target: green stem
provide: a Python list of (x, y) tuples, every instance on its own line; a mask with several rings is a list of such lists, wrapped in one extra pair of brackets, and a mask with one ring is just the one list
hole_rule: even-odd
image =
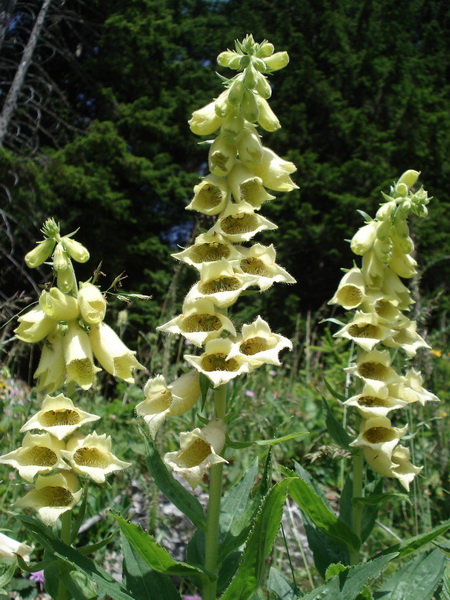
[[(214, 580), (209, 580), (205, 583), (203, 591), (203, 600), (216, 600), (217, 591), (218, 561), (218, 547), (220, 507), (222, 492), (222, 482), (223, 462), (210, 467), (209, 501), (205, 537), (205, 568), (215, 576)], [(226, 413), (226, 385), (222, 385), (215, 390), (215, 417), (223, 419)]]
[[(363, 496), (363, 474), (364, 456), (362, 450), (360, 449), (355, 452), (353, 459), (353, 483), (352, 498), (359, 498)], [(363, 505), (359, 503), (352, 503), (352, 530), (359, 538), (361, 535), (362, 515)], [(357, 565), (360, 561), (360, 555), (359, 550), (352, 550), (350, 553), (350, 565)]]
[[(61, 540), (65, 543), (69, 545), (70, 544), (71, 530), (71, 523), (72, 511), (70, 510), (61, 515)], [(62, 578), (61, 578), (58, 585), (58, 591), (57, 595), (56, 600), (67, 600), (71, 597), (64, 583)]]

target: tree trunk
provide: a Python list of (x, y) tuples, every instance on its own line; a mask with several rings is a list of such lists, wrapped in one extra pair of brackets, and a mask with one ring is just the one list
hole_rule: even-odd
[[(18, 98), (24, 82), (27, 71), (32, 61), (34, 51), (45, 21), (45, 17), (52, 0), (44, 0), (41, 8), (38, 14), (20, 63), (4, 103), (2, 111), (0, 115), (0, 146), (3, 146), (8, 127), (18, 102)], [(15, 4), (15, 0), (9, 0), (5, 14), (10, 6)], [(6, 31), (7, 21), (4, 26), (4, 31)], [(4, 17), (7, 20), (7, 13)], [(0, 20), (0, 27), (3, 25)], [(3, 12), (0, 17), (3, 18)], [(0, 29), (0, 36), (2, 32)]]

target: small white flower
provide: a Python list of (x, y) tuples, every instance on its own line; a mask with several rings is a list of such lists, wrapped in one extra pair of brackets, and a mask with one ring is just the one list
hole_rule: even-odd
[(29, 561), (29, 555), (33, 551), (33, 547), (27, 545), (23, 543), (17, 541), (2, 533), (0, 533), (0, 559), (16, 559), (16, 555), (21, 556), (25, 561)]
[(132, 465), (131, 464), (120, 460), (111, 452), (112, 442), (111, 437), (105, 434), (99, 435), (95, 432), (86, 436), (76, 434), (68, 440), (66, 447), (61, 453), (75, 471), (80, 474), (89, 476), (93, 480), (98, 483), (104, 483), (106, 475), (116, 471), (124, 469)]

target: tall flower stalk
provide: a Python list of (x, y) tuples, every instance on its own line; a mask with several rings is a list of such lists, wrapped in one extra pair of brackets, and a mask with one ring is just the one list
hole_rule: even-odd
[[(387, 194), (383, 194), (384, 200), (373, 219), (364, 213), (366, 221), (351, 240), (351, 250), (361, 258), (361, 265), (346, 271), (330, 304), (337, 304), (353, 312), (349, 322), (336, 333), (335, 337), (352, 340), (358, 348), (355, 362), (345, 370), (358, 382), (359, 392), (345, 401), (344, 406), (356, 408), (359, 418), (359, 436), (350, 444), (354, 449), (353, 497), (361, 497), (363, 488), (362, 474), (364, 459), (373, 470), (385, 477), (396, 478), (408, 492), (412, 482), (422, 469), (411, 462), (409, 448), (400, 443), (407, 432), (408, 426), (392, 426), (391, 414), (417, 403), (423, 405), (429, 401), (438, 401), (437, 397), (422, 387), (423, 379), (421, 373), (412, 368), (402, 373), (397, 367), (394, 357), (398, 351), (404, 352), (408, 359), (412, 359), (418, 350), (430, 347), (417, 332), (417, 323), (409, 319), (407, 314), (413, 301), (410, 291), (400, 279), (409, 279), (417, 275), (416, 262), (413, 256), (414, 244), (409, 234), (408, 219), (412, 214), (421, 218), (427, 215), (428, 194), (422, 187), (415, 189), (419, 173), (408, 169)], [(353, 511), (353, 529), (358, 536), (361, 531), (361, 504), (356, 502)], [(359, 561), (357, 554), (352, 557), (353, 564)]]
[(197, 237), (192, 246), (173, 256), (197, 269), (200, 278), (186, 294), (181, 314), (157, 329), (165, 332), (181, 334), (192, 344), (201, 349), (198, 354), (188, 354), (183, 358), (193, 368), (183, 386), (178, 380), (169, 386), (161, 376), (150, 379), (145, 388), (145, 400), (138, 405), (137, 412), (147, 421), (152, 437), (165, 418), (191, 408), (200, 392), (199, 378), (205, 378), (214, 390), (214, 399), (207, 425), (181, 434), (179, 450), (165, 454), (164, 461), (168, 467), (183, 476), (194, 489), (209, 471), (209, 503), (205, 540), (205, 567), (212, 576), (203, 589), (203, 600), (216, 598), (217, 575), (218, 529), (226, 437), (227, 407), (227, 387), (236, 377), (250, 372), (264, 364), (280, 365), (279, 352), (293, 346), (288, 339), (271, 331), (269, 324), (259, 316), (252, 324), (244, 324), (239, 332), (226, 313), (245, 290), (264, 291), (276, 282), (295, 283), (294, 279), (276, 263), (275, 247), (253, 242), (253, 238), (262, 231), (277, 229), (276, 225), (262, 215), (263, 205), (274, 198), (270, 191), (288, 192), (298, 188), (290, 176), (296, 169), (294, 164), (281, 158), (263, 144), (260, 131), (273, 132), (281, 126), (268, 103), (272, 91), (267, 76), (288, 64), (287, 52), (274, 52), (274, 46), (266, 41), (257, 44), (250, 34), (241, 42), (236, 42), (235, 50), (222, 52), (218, 57), (218, 64), (236, 71), (234, 76), (223, 80), (225, 89), (214, 101), (194, 112), (189, 122), (192, 132), (201, 136), (215, 136), (209, 141), (208, 164), (209, 171), (194, 188), (194, 197), (186, 208), (216, 218), (211, 228)]

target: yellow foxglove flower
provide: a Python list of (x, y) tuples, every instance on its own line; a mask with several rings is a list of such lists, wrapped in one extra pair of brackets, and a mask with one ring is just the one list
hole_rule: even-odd
[(260, 244), (255, 244), (249, 248), (242, 247), (237, 248), (243, 257), (239, 263), (240, 270), (246, 274), (255, 276), (255, 283), (263, 292), (270, 287), (276, 282), (287, 283), (294, 283), (297, 281), (284, 269), (276, 264), (276, 251), (273, 245), (267, 247)]
[(143, 417), (149, 428), (151, 436), (154, 439), (159, 428), (167, 417), (180, 415), (190, 409), (196, 402), (200, 394), (199, 375), (197, 371), (191, 371), (182, 375), (168, 386), (163, 376), (158, 376), (148, 381), (144, 388), (145, 400), (136, 406), (136, 411), (137, 415)]
[(230, 264), (236, 263), (243, 256), (234, 248), (236, 247), (222, 236), (216, 233), (205, 233), (199, 235), (192, 246), (178, 253), (171, 255), (175, 258), (200, 269), (202, 264), (211, 262), (215, 262), (222, 259), (227, 259)]
[(63, 342), (63, 337), (56, 329), (55, 332), (49, 335), (44, 342), (38, 366), (32, 377), (38, 379), (37, 390), (46, 390), (49, 392), (53, 392), (62, 385), (66, 376), (66, 365), (64, 357)]
[(229, 201), (230, 195), (226, 179), (209, 174), (197, 185), (194, 188), (194, 198), (185, 208), (189, 210), (195, 210), (204, 214), (211, 215), (215, 215), (223, 211)]
[(429, 401), (434, 401), (439, 402), (439, 397), (422, 387), (423, 379), (422, 374), (414, 369), (410, 369), (400, 383), (393, 385), (393, 393), (399, 398), (409, 404), (416, 402), (418, 402), (422, 405)]
[(379, 324), (394, 328), (401, 326), (401, 324), (408, 320), (398, 308), (399, 302), (397, 298), (376, 290), (369, 290), (365, 296), (362, 306), (363, 312), (373, 312), (377, 315)]
[(62, 455), (70, 464), (74, 471), (80, 474), (88, 476), (97, 483), (104, 483), (106, 475), (116, 471), (124, 469), (132, 465), (131, 464), (120, 460), (111, 452), (112, 442), (111, 437), (105, 434), (99, 435), (95, 432), (86, 436), (76, 434), (67, 441), (66, 449), (62, 451)]
[(44, 476), (38, 476), (35, 483), (35, 488), (29, 492), (22, 498), (15, 502), (14, 506), (21, 508), (32, 508), (37, 511), (39, 517), (43, 523), (49, 526), (53, 526), (61, 514), (73, 508), (80, 500), (82, 493), (82, 489), (80, 489), (78, 479), (74, 474), (68, 471), (64, 471), (54, 475)]
[(26, 254), (25, 258), (25, 262), (29, 268), (35, 268), (39, 266), (43, 263), (49, 258), (53, 251), (56, 242), (52, 238), (48, 238), (42, 241), (37, 242), (37, 246), (32, 250)]
[(76, 291), (76, 280), (74, 270), (71, 264), (68, 268), (57, 271), (57, 287), (63, 292), (67, 294), (71, 293)]
[(263, 148), (260, 137), (255, 127), (249, 123), (246, 123), (240, 136), (237, 142), (238, 146), (238, 152), (240, 161), (248, 168), (253, 169), (259, 166), (262, 160), (263, 154)]
[(369, 448), (384, 456), (386, 460), (391, 461), (393, 452), (399, 441), (407, 432), (407, 425), (402, 428), (392, 427), (390, 420), (386, 417), (375, 417), (362, 421), (360, 435), (349, 445), (354, 447)]
[(225, 441), (225, 426), (221, 420), (217, 419), (213, 419), (204, 429), (197, 428), (190, 432), (185, 432), (180, 434), (180, 450), (168, 453), (164, 457), (164, 462), (169, 468), (178, 473), (190, 484), (193, 489), (200, 483), (209, 468), (216, 464), (228, 462), (219, 455), (223, 448)]
[(80, 289), (78, 293), (78, 302), (80, 307), (81, 315), (84, 321), (90, 325), (102, 322), (104, 318), (106, 310), (106, 300), (102, 294), (98, 287), (88, 282), (80, 283)]
[(409, 290), (401, 281), (396, 273), (391, 268), (387, 267), (384, 272), (383, 282), (382, 280), (381, 290), (389, 296), (392, 296), (398, 300), (398, 308), (401, 310), (406, 310), (413, 301)]
[(391, 348), (402, 348), (410, 359), (411, 358), (416, 355), (417, 350), (420, 348), (431, 348), (420, 335), (416, 331), (417, 325), (416, 321), (412, 322), (407, 319), (405, 321), (398, 330), (394, 330), (390, 336), (383, 340), (384, 345)]
[(392, 249), (392, 254), (390, 259), (388, 263), (390, 268), (400, 277), (405, 278), (411, 278), (417, 273), (416, 269), (417, 263), (410, 255), (402, 252), (394, 245)]
[(344, 338), (354, 341), (360, 347), (367, 352), (371, 351), (380, 341), (384, 343), (391, 333), (390, 329), (379, 324), (379, 320), (376, 314), (372, 313), (364, 313), (357, 310), (351, 321), (332, 336)]
[(18, 555), (22, 557), (25, 561), (29, 561), (29, 556), (34, 548), (23, 543), (17, 541), (2, 533), (0, 533), (0, 559), (16, 559)]
[(223, 135), (219, 135), (213, 142), (210, 147), (208, 159), (209, 169), (212, 174), (220, 177), (224, 177), (228, 175), (235, 164), (237, 153), (237, 149), (235, 144), (228, 141)]
[(334, 296), (329, 302), (329, 304), (337, 304), (348, 310), (354, 309), (361, 305), (365, 297), (365, 281), (360, 269), (356, 267), (354, 267), (346, 273), (339, 283), (338, 288)]
[(343, 403), (347, 406), (354, 406), (359, 412), (364, 419), (369, 419), (379, 417), (386, 417), (391, 410), (396, 410), (406, 406), (407, 402), (395, 396), (389, 395), (394, 386), (386, 386), (381, 389), (375, 389), (369, 384), (365, 384), (361, 393), (350, 398)]
[(214, 226), (210, 229), (208, 233), (218, 233), (222, 235), (230, 241), (236, 243), (248, 241), (261, 231), (278, 229), (276, 225), (260, 215), (256, 213), (254, 208), (248, 202), (241, 202), (237, 204), (230, 203), (223, 213), (219, 216)]
[(344, 369), (351, 374), (359, 377), (366, 383), (371, 385), (375, 391), (379, 391), (386, 385), (397, 383), (401, 382), (401, 377), (397, 374), (391, 366), (391, 357), (387, 350), (381, 351), (373, 350), (369, 352), (363, 352), (358, 356), (356, 365)]
[(48, 473), (54, 469), (66, 469), (67, 465), (64, 461), (61, 455), (61, 451), (65, 446), (63, 442), (54, 437), (50, 433), (46, 432), (41, 434), (26, 433), (23, 440), (21, 447), (11, 452), (0, 457), (0, 463), (9, 465), (18, 470), (20, 476), (27, 481), (32, 481), (37, 474), (41, 474)]
[(241, 335), (236, 338), (234, 347), (229, 354), (229, 359), (239, 355), (244, 355), (250, 363), (252, 367), (257, 367), (265, 363), (279, 366), (281, 364), (278, 355), (280, 351), (286, 348), (292, 350), (292, 342), (287, 338), (278, 334), (272, 333), (269, 324), (259, 316), (251, 325), (243, 325)]
[(376, 220), (372, 220), (367, 224), (360, 228), (353, 237), (351, 241), (351, 250), (356, 254), (362, 256), (372, 249), (374, 243), (377, 237), (377, 233), (378, 223)]
[(399, 444), (393, 451), (390, 458), (377, 450), (368, 447), (364, 447), (364, 455), (370, 467), (377, 472), (386, 477), (393, 478), (397, 478), (405, 489), (409, 492), (410, 484), (414, 478), (423, 469), (413, 465), (410, 461), (410, 454), (409, 449)]
[(84, 263), (88, 261), (90, 257), (88, 250), (79, 242), (67, 236), (61, 239), (61, 243), (63, 244), (66, 251), (70, 257), (74, 260), (79, 263)]
[(100, 369), (95, 367), (89, 338), (88, 334), (78, 326), (76, 322), (73, 321), (69, 323), (68, 330), (63, 340), (64, 355), (68, 377), (67, 382), (75, 381), (83, 390), (89, 389), (95, 381), (95, 375)]
[(19, 326), (14, 331), (16, 337), (22, 341), (29, 343), (35, 343), (47, 337), (57, 326), (57, 321), (51, 318), (43, 311), (41, 307), (34, 307), (26, 313), (18, 317)]
[(135, 357), (136, 352), (129, 350), (113, 330), (106, 324), (102, 322), (97, 325), (92, 325), (89, 337), (90, 342), (94, 355), (104, 369), (114, 376), (124, 380), (129, 383), (133, 383), (134, 379), (132, 373), (132, 369), (144, 369), (145, 367), (139, 363)]
[(192, 132), (197, 135), (210, 135), (220, 127), (224, 119), (217, 116), (215, 108), (215, 100), (207, 105), (198, 110), (193, 113), (191, 118), (188, 122)]
[(36, 429), (46, 431), (59, 440), (60, 440), (73, 433), (76, 429), (85, 424), (100, 419), (100, 417), (89, 413), (75, 407), (71, 399), (67, 398), (62, 393), (54, 397), (47, 395), (42, 404), (41, 410), (31, 417), (22, 427), (20, 431), (23, 432)]
[(79, 306), (76, 298), (62, 292), (57, 287), (53, 287), (48, 291), (43, 291), (39, 300), (39, 304), (46, 314), (48, 316), (57, 321), (67, 321), (75, 319), (80, 314)]
[(289, 57), (288, 53), (284, 51), (280, 51), (273, 54), (267, 57), (263, 58), (267, 68), (270, 72), (282, 69), (289, 63)]
[(409, 188), (413, 187), (417, 181), (418, 178), (420, 174), (420, 172), (413, 170), (406, 170), (402, 175), (397, 182), (396, 186), (397, 188), (400, 184), (404, 184)]
[(59, 242), (56, 246), (53, 256), (53, 267), (57, 272), (67, 270), (70, 266), (70, 259), (63, 245)]
[(289, 176), (296, 171), (296, 167), (292, 162), (281, 159), (278, 155), (268, 148), (263, 148), (262, 158), (260, 163), (257, 167), (252, 167), (252, 171), (261, 178), (265, 187), (275, 191), (287, 192), (299, 188)]
[(186, 297), (186, 302), (190, 302), (198, 298), (206, 298), (211, 300), (218, 306), (222, 308), (231, 306), (237, 299), (243, 290), (244, 290), (254, 283), (254, 277), (246, 274), (236, 273), (233, 268), (227, 260), (223, 259), (216, 262), (204, 264), (201, 269), (201, 280), (193, 286)]
[(246, 202), (256, 209), (259, 209), (263, 203), (274, 198), (274, 197), (267, 192), (262, 183), (262, 179), (256, 176), (241, 163), (237, 161), (228, 177), (231, 191), (236, 202)]
[(223, 331), (236, 335), (234, 326), (230, 319), (217, 310), (212, 300), (208, 298), (197, 298), (190, 301), (186, 301), (183, 306), (183, 313), (179, 315), (167, 323), (157, 327), (158, 330), (170, 333), (181, 334), (190, 342), (199, 347), (211, 339), (219, 337)]
[(386, 268), (374, 249), (372, 249), (365, 253), (362, 259), (362, 273), (368, 287), (378, 289), (380, 289), (382, 285)]
[(234, 343), (229, 339), (220, 338), (211, 340), (206, 343), (205, 350), (200, 356), (185, 355), (184, 358), (197, 370), (207, 376), (212, 383), (214, 388), (224, 384), (243, 373), (248, 373), (251, 369), (251, 364), (244, 355), (237, 353), (233, 358), (231, 354), (234, 350)]

